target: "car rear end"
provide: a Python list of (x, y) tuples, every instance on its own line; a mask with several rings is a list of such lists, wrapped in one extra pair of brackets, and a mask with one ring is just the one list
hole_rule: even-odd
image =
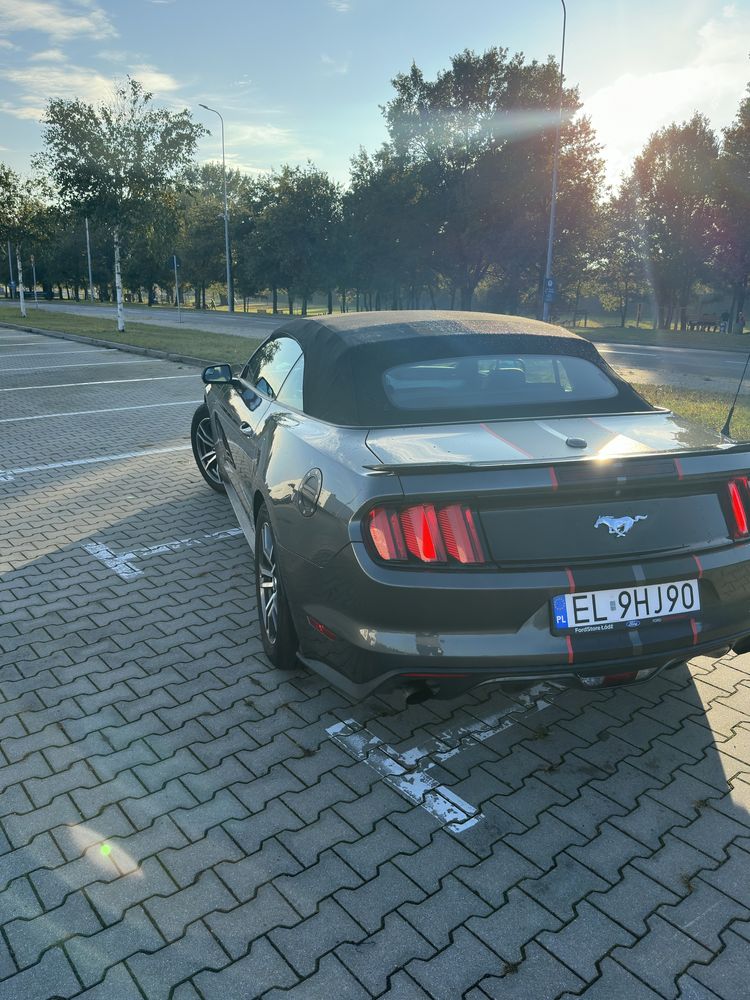
[(699, 653), (740, 642), (750, 634), (750, 493), (746, 476), (750, 455), (746, 447), (727, 450), (550, 464), (525, 463), (507, 468), (404, 467), (380, 473), (389, 491), (366, 505), (350, 522), (351, 540), (327, 566), (327, 588), (308, 604), (309, 619), (320, 625), (311, 654), (342, 673), (358, 696), (381, 687), (411, 687), (444, 694), (487, 681), (515, 681), (543, 678), (590, 685), (636, 681)]

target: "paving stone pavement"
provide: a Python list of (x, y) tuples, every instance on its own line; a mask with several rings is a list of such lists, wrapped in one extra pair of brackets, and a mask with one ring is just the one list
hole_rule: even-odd
[[(130, 366), (133, 357), (113, 351), (88, 355), (80, 345), (0, 329), (0, 355), (29, 355), (0, 366), (0, 793), (0, 1000), (174, 998), (395, 998), (697, 1000), (746, 997), (750, 960), (750, 656), (700, 659), (635, 688), (587, 692), (552, 688), (508, 694), (486, 687), (457, 699), (401, 709), (393, 698), (354, 704), (303, 668), (283, 674), (265, 661), (258, 636), (250, 555), (241, 537), (220, 537), (210, 546), (185, 543), (235, 526), (229, 505), (202, 483), (184, 446), (199, 385), (193, 370), (159, 360)], [(330, 734), (342, 730), (380, 740), (406, 777), (416, 771), (472, 812), (453, 828), (414, 796), (376, 767), (373, 748), (358, 759)], [(125, 581), (83, 547), (96, 541), (118, 554), (173, 543), (134, 562), (141, 575)]]

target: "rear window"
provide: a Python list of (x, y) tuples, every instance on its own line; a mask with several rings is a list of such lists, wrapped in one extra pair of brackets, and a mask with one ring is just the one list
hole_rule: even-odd
[(462, 411), (485, 409), (489, 414), (499, 408), (547, 407), (565, 403), (582, 404), (610, 399), (618, 395), (618, 387), (601, 368), (582, 358), (562, 355), (484, 355), (418, 360), (387, 369), (382, 376), (384, 390), (390, 404), (400, 411), (427, 411), (446, 420), (460, 418)]

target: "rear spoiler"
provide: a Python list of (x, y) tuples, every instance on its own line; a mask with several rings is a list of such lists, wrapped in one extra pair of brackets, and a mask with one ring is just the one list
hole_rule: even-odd
[(481, 475), (484, 488), (488, 488), (487, 473), (496, 473), (492, 478), (498, 489), (544, 489), (615, 482), (620, 485), (626, 481), (643, 480), (679, 481), (685, 478), (696, 479), (736, 474), (750, 474), (750, 441), (710, 449), (676, 452), (656, 452), (605, 459), (594, 456), (547, 461), (481, 462), (404, 463), (370, 465), (363, 467), (372, 474), (413, 478), (423, 476), (454, 474), (471, 478)]

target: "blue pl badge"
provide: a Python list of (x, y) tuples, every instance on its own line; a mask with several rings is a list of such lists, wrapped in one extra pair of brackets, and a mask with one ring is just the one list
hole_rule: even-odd
[(553, 608), (554, 624), (556, 628), (568, 628), (568, 621), (565, 596), (561, 595), (553, 598)]

